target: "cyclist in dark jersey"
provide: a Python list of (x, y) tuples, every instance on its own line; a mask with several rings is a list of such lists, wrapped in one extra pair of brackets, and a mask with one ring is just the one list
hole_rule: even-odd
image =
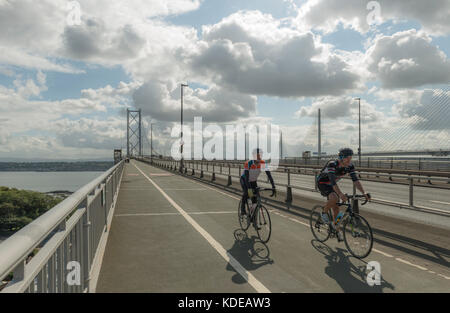
[[(364, 194), (367, 200), (371, 200), (365, 192), (356, 174), (354, 165), (351, 162), (353, 151), (349, 148), (344, 148), (339, 151), (339, 160), (329, 161), (322, 170), (317, 179), (318, 188), (322, 195), (328, 199), (323, 211), (322, 218), (328, 224), (328, 217), (327, 213), (332, 207), (334, 219), (336, 218), (339, 213), (339, 208), (336, 203), (337, 203), (340, 197), (345, 203), (348, 199), (345, 194), (343, 194), (337, 184), (337, 183), (344, 175), (349, 174), (356, 188)], [(332, 223), (333, 227), (334, 223)]]

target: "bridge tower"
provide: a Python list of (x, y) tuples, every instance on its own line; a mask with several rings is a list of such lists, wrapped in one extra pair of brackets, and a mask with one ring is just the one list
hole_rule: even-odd
[(131, 110), (127, 109), (127, 156), (137, 156), (135, 155), (142, 156), (142, 133), (141, 129), (142, 129), (141, 109), (137, 110)]

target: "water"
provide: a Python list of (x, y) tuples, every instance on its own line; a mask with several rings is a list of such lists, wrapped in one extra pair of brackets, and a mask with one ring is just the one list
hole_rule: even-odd
[(47, 192), (60, 190), (61, 191), (69, 191), (74, 192), (101, 175), (105, 172), (0, 172), (0, 186), (42, 192)]
[[(67, 191), (74, 192), (90, 182), (104, 173), (105, 172), (0, 172), (0, 186), (40, 192), (61, 191)], [(11, 234), (0, 234), (0, 243), (9, 237)]]

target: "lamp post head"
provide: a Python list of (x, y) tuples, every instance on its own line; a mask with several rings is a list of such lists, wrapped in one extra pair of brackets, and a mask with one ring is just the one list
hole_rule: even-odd
[(188, 84), (183, 84), (182, 82), (181, 86), (184, 87), (188, 87)]

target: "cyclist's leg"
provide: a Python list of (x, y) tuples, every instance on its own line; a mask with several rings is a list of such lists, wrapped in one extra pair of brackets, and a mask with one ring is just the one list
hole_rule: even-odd
[(256, 193), (255, 191), (257, 187), (257, 183), (256, 181), (254, 182), (250, 182), (250, 188), (252, 188), (254, 192), (254, 194), (251, 200), (252, 200), (252, 204), (255, 204), (257, 202)]
[(337, 196), (332, 187), (332, 186), (324, 184), (320, 184), (319, 183), (318, 188), (322, 196), (327, 197), (327, 201), (324, 207), (323, 208), (323, 213), (328, 213), (329, 209), (335, 206), (338, 199), (339, 198), (335, 198), (334, 195)]
[(248, 190), (243, 177), (240, 178), (240, 183), (243, 190), (242, 200), (241, 203), (241, 214), (244, 215), (245, 213), (245, 203), (247, 202), (248, 196)]
[(337, 203), (339, 200), (339, 198), (337, 194), (333, 191), (328, 196), (328, 200), (325, 206), (324, 211), (327, 212), (331, 208), (333, 211), (333, 219), (336, 217), (339, 212), (339, 208), (337, 204)]

